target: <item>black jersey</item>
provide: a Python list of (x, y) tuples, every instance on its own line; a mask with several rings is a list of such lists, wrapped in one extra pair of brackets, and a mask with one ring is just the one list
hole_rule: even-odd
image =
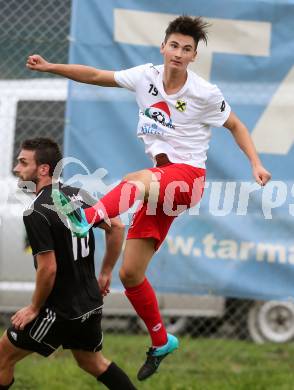
[[(57, 269), (55, 282), (52, 290), (45, 304), (53, 309), (57, 313), (65, 318), (72, 319), (77, 318), (97, 308), (102, 306), (103, 301), (95, 274), (94, 256), (95, 244), (93, 232), (90, 230), (86, 238), (78, 238), (74, 237), (67, 225), (67, 221), (61, 215), (62, 221), (54, 209), (51, 195), (52, 189), (52, 185), (43, 187), (30, 207), (24, 213), (24, 221), (28, 237), (32, 250), (36, 265), (36, 255), (48, 251), (54, 250), (57, 264)], [(78, 202), (84, 207), (90, 204), (86, 194), (73, 187), (62, 187), (62, 191), (73, 200)]]

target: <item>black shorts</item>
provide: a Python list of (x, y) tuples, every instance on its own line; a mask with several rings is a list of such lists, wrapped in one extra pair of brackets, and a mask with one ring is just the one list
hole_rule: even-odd
[(102, 345), (103, 335), (101, 329), (102, 308), (98, 308), (76, 319), (68, 320), (61, 318), (52, 310), (48, 308), (42, 309), (37, 318), (25, 326), (24, 330), (18, 330), (13, 327), (8, 328), (7, 335), (12, 344), (16, 347), (38, 353), (46, 357), (53, 353), (60, 345), (65, 349), (75, 349), (87, 351), (96, 352), (102, 349)]

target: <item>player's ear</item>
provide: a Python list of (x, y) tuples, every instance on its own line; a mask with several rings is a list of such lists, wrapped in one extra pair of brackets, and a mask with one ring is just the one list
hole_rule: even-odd
[(163, 51), (165, 46), (165, 42), (162, 42), (160, 48), (160, 53), (163, 54)]
[(41, 176), (47, 176), (49, 174), (50, 168), (49, 164), (41, 164), (39, 167), (39, 171)]

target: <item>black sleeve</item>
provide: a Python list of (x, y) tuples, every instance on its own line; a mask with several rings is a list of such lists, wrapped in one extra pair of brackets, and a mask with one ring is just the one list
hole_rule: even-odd
[(29, 210), (25, 212), (25, 213), (23, 218), (28, 237), (29, 242), (32, 248), (32, 251), (34, 256), (39, 253), (54, 250), (54, 244), (50, 224), (45, 215), (35, 210)]

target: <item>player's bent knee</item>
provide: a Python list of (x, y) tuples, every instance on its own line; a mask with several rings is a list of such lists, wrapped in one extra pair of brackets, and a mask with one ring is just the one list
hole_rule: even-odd
[(147, 201), (148, 200), (150, 188), (150, 184), (152, 180), (152, 175), (150, 171), (146, 170), (142, 170), (134, 173), (131, 173), (127, 175), (122, 179), (125, 181), (130, 182), (136, 185), (138, 192), (139, 190), (140, 197), (145, 199), (143, 200)]
[(126, 287), (136, 285), (139, 283), (141, 278), (139, 276), (136, 271), (136, 270), (124, 267), (122, 267), (119, 272), (120, 279), (124, 286)]
[(111, 221), (111, 226), (112, 230), (116, 230), (114, 231), (121, 233), (119, 234), (124, 234), (126, 229), (124, 224), (123, 224), (119, 218), (113, 218), (109, 221)]
[(133, 172), (128, 174), (123, 177), (123, 181), (135, 181), (140, 180), (141, 175), (140, 174), (139, 172)]
[(110, 363), (101, 353), (96, 353), (91, 356), (75, 356), (78, 365), (81, 369), (90, 374), (96, 377), (100, 375), (105, 371), (106, 371)]
[(97, 365), (90, 361), (87, 361), (83, 359), (82, 360), (78, 359), (80, 360), (77, 360), (77, 365), (78, 363), (79, 368), (88, 373), (94, 376), (96, 376), (96, 373), (100, 370), (97, 367)]
[(142, 187), (146, 187), (146, 185), (150, 185), (149, 184), (152, 179), (152, 174), (150, 171), (146, 170), (142, 170), (140, 171), (128, 174), (122, 179), (125, 181), (131, 181), (135, 182), (142, 183)]

